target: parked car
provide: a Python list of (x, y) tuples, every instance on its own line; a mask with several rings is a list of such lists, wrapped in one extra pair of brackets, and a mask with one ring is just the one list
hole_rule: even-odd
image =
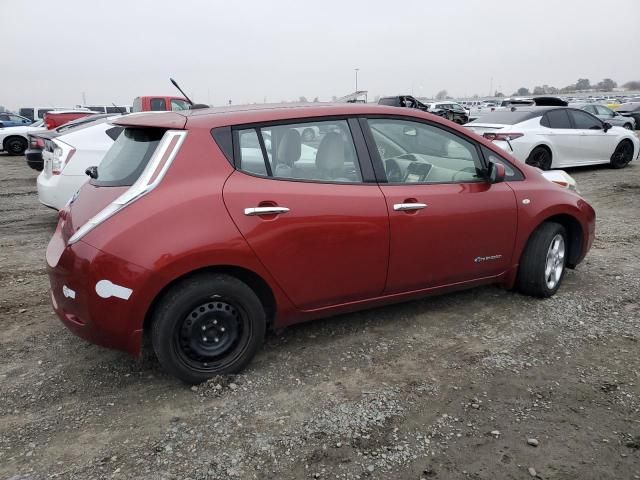
[(132, 112), (153, 111), (175, 111), (188, 110), (190, 106), (189, 102), (183, 97), (168, 96), (143, 96), (135, 98), (133, 103)]
[(640, 128), (640, 101), (636, 102), (630, 102), (622, 104), (615, 112), (627, 118), (631, 118), (635, 120), (635, 128), (638, 129)]
[(447, 101), (428, 103), (429, 110), (428, 111), (461, 125), (466, 124), (469, 120), (469, 111), (462, 106), (455, 102)]
[(425, 104), (415, 98), (415, 97), (407, 95), (399, 95), (401, 96), (383, 97), (379, 99), (378, 104), (382, 105), (415, 109), (431, 113), (438, 116), (445, 118), (459, 124), (464, 124), (469, 120), (463, 108), (459, 106), (459, 109), (455, 109), (448, 104), (449, 103), (442, 102), (437, 105), (443, 105), (439, 108), (431, 107), (432, 104)]
[(626, 117), (604, 105), (585, 103), (570, 104), (574, 108), (578, 108), (594, 115), (603, 121), (609, 123), (613, 126), (620, 126), (630, 130), (634, 130), (636, 126), (635, 118), (631, 117)]
[(56, 128), (76, 119), (97, 114), (89, 110), (61, 110), (59, 111), (51, 111), (44, 114), (44, 125), (50, 130)]
[(58, 210), (62, 209), (72, 196), (89, 178), (85, 172), (90, 167), (98, 166), (105, 154), (122, 131), (122, 127), (112, 125), (110, 122), (117, 119), (120, 115), (114, 115), (84, 123), (62, 132), (58, 135), (45, 138), (42, 154), (44, 166), (37, 180), (37, 188), (39, 201), (44, 205)]
[(75, 128), (83, 126), (87, 126), (92, 123), (108, 117), (112, 117), (112, 114), (96, 114), (76, 119), (52, 130), (42, 129), (32, 132), (27, 135), (28, 139), (28, 148), (25, 153), (26, 161), (29, 167), (40, 172), (44, 165), (43, 156), (42, 156), (46, 141), (68, 132)]
[(17, 115), (4, 112), (0, 112), (0, 128), (23, 126), (30, 125), (33, 121), (27, 118)]
[(584, 165), (609, 164), (615, 168), (622, 168), (638, 156), (640, 149), (638, 137), (633, 133), (621, 127), (614, 127), (591, 114), (579, 109), (564, 107), (524, 107), (492, 112), (466, 125), (469, 129), (484, 136), (519, 160), (544, 170)]
[(128, 105), (112, 105), (76, 105), (76, 108), (90, 110), (97, 113), (116, 114), (124, 114), (132, 112), (132, 106)]
[(8, 153), (12, 155), (23, 155), (28, 145), (28, 134), (46, 130), (41, 119), (39, 121), (23, 126), (4, 128), (0, 128), (0, 150)]
[[(46, 251), (53, 309), (72, 332), (99, 345), (140, 354), (143, 334), (149, 334), (156, 355), (166, 370), (186, 382), (199, 383), (214, 375), (241, 371), (261, 347), (266, 329), (443, 292), (493, 283), (541, 298), (553, 295), (561, 284), (565, 268), (579, 265), (593, 242), (596, 216), (590, 205), (574, 191), (547, 180), (539, 170), (520, 163), (497, 146), (459, 126), (419, 110), (355, 104), (312, 107), (251, 107), (127, 115), (114, 122), (125, 128), (90, 179), (59, 214), (59, 223)], [(300, 163), (303, 143), (298, 128), (316, 125), (323, 133), (317, 148), (307, 146), (316, 158)], [(270, 152), (261, 136), (269, 131)]]

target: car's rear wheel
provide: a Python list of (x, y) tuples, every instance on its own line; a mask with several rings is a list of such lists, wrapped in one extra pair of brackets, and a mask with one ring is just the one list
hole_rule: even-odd
[(201, 274), (181, 282), (165, 294), (154, 310), (151, 331), (153, 348), (162, 366), (170, 373), (186, 383), (195, 384), (200, 383), (216, 375), (234, 373), (243, 369), (251, 360), (263, 342), (266, 328), (266, 316), (264, 308), (258, 297), (248, 285), (234, 277), (218, 274)]
[(315, 134), (314, 130), (310, 128), (307, 128), (303, 130), (302, 137), (303, 140), (308, 142), (309, 141), (313, 141), (315, 138)]
[(519, 290), (525, 294), (544, 298), (549, 297), (556, 293), (564, 276), (567, 254), (567, 236), (565, 228), (560, 224), (553, 222), (545, 222), (531, 235), (521, 259), (518, 273), (517, 284)]
[(634, 148), (632, 143), (629, 139), (625, 139), (619, 143), (610, 159), (610, 166), (617, 169), (626, 167), (633, 159)]
[(551, 152), (547, 147), (539, 146), (533, 149), (526, 161), (527, 164), (541, 169), (546, 171), (550, 169), (552, 164), (552, 156)]
[(11, 155), (23, 155), (27, 147), (28, 143), (24, 138), (20, 137), (9, 137), (4, 141), (3, 145), (3, 149)]

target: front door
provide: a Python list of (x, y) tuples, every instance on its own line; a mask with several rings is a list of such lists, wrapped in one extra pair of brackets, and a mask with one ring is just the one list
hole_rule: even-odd
[(381, 183), (381, 189), (385, 197), (390, 220), (390, 248), (389, 269), (386, 290), (389, 294), (447, 285), (499, 275), (510, 267), (517, 224), (516, 198), (508, 183), (490, 184), (484, 178), (484, 166), (479, 149), (473, 142), (438, 126), (407, 120), (377, 118), (368, 120), (370, 142), (374, 141), (379, 158), (373, 160), (381, 163), (387, 183)]
[(580, 131), (581, 137), (580, 142), (576, 144), (585, 160), (594, 163), (608, 162), (616, 147), (616, 135), (609, 131), (605, 132), (602, 121), (594, 116), (586, 112), (578, 110), (569, 110), (575, 129)]
[[(235, 162), (239, 169), (232, 174), (225, 184), (223, 195), (226, 206), (236, 225), (261, 262), (296, 306), (306, 310), (379, 296), (384, 289), (389, 252), (389, 222), (385, 200), (377, 184), (364, 182), (347, 120), (336, 120), (329, 122), (290, 123), (234, 131)], [(303, 133), (310, 129), (315, 133), (303, 141)]]

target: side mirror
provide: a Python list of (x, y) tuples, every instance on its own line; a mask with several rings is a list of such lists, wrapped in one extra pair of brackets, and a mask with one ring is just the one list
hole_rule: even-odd
[(612, 128), (612, 125), (610, 123), (606, 122), (604, 122), (603, 125), (603, 129), (605, 133), (610, 129)]
[(489, 167), (488, 176), (490, 184), (500, 183), (504, 181), (506, 175), (506, 171), (505, 166), (499, 163), (490, 162)]

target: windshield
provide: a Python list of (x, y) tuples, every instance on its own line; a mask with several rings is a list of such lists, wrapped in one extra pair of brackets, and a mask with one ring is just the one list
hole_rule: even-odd
[(157, 128), (126, 128), (107, 152), (98, 169), (98, 177), (91, 180), (91, 184), (97, 186), (131, 186), (138, 178), (143, 171), (157, 147), (166, 130)]

